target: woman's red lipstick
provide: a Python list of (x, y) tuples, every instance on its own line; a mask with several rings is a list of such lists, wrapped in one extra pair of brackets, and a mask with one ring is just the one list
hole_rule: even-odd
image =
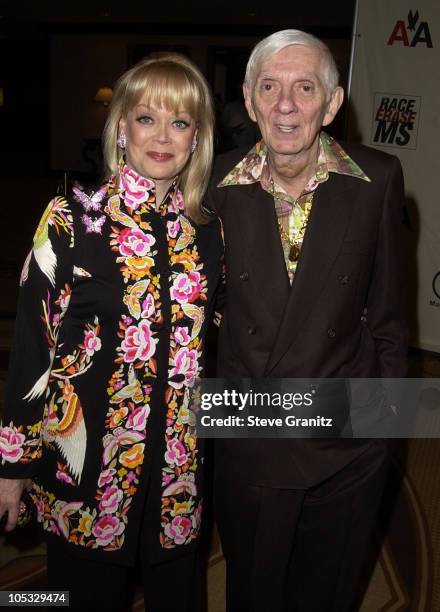
[(174, 155), (169, 153), (162, 153), (154, 151), (150, 151), (146, 153), (148, 156), (158, 162), (163, 162), (168, 161), (174, 157)]

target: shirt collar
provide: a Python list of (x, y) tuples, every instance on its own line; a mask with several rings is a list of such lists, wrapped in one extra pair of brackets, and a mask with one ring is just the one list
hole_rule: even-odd
[[(143, 176), (137, 172), (134, 168), (127, 164), (123, 156), (119, 162), (118, 191), (124, 201), (126, 207), (131, 214), (144, 209), (157, 209), (155, 183), (153, 180)], [(169, 212), (177, 213), (184, 210), (184, 204), (182, 194), (177, 187), (178, 176), (173, 181), (158, 211), (163, 215)]]
[[(328, 179), (330, 172), (358, 178), (370, 182), (370, 179), (335, 140), (324, 132), (320, 133), (318, 158), (316, 172), (309, 184), (323, 182)], [(246, 185), (266, 180), (270, 175), (267, 157), (267, 148), (263, 141), (259, 141), (255, 146), (222, 180), (217, 187), (237, 185)]]

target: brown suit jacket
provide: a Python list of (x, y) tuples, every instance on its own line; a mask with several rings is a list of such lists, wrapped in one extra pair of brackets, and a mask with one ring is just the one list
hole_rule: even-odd
[[(268, 377), (279, 378), (336, 377), (403, 377), (406, 371), (406, 330), (400, 243), (404, 192), (401, 167), (397, 158), (364, 146), (343, 144), (344, 148), (372, 181), (367, 182), (357, 178), (331, 173), (328, 180), (317, 188), (293, 284), (289, 284), (280, 239), (273, 199), (259, 184), (218, 187), (218, 183), (246, 154), (246, 150), (236, 150), (218, 157), (207, 198), (207, 207), (217, 212), (224, 225), (226, 252), (226, 300), (219, 335), (218, 377)], [(315, 484), (338, 470), (366, 449), (369, 442), (364, 440), (223, 440), (217, 442), (217, 469), (232, 470), (246, 481), (274, 486), (304, 487)]]

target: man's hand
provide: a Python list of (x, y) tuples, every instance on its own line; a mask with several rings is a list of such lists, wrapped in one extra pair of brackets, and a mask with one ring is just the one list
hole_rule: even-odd
[(31, 483), (31, 479), (8, 479), (0, 478), (0, 520), (6, 512), (7, 514), (7, 520), (5, 528), (6, 531), (11, 531), (15, 528), (19, 514), (19, 506), (21, 497), (24, 489), (29, 487)]

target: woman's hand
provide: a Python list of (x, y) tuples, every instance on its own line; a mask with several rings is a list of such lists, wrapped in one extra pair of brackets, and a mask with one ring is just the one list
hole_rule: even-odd
[(31, 479), (8, 479), (0, 478), (0, 520), (6, 512), (8, 514), (5, 530), (9, 532), (15, 528), (19, 514), (19, 506), (21, 497), (24, 489), (29, 487), (31, 483)]

